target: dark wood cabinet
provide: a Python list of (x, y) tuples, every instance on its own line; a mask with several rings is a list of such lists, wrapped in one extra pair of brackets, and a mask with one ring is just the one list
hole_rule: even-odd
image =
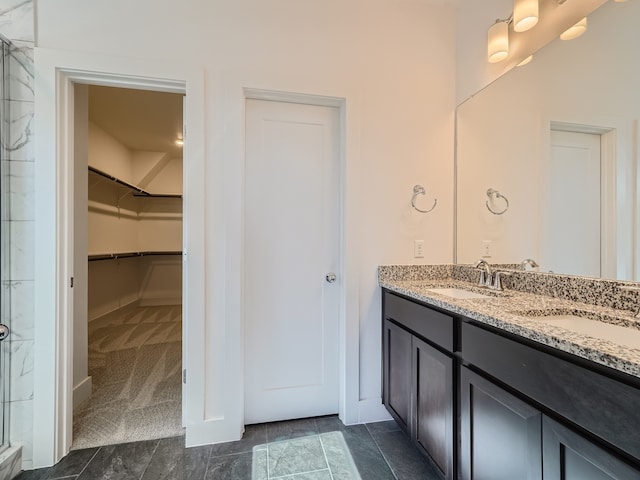
[(570, 356), (505, 333), (463, 321), (461, 331), (463, 355), (465, 362), (516, 392), (556, 418), (566, 419), (570, 424), (577, 425), (633, 458), (640, 459), (640, 386), (637, 379), (617, 372), (608, 372), (572, 358)]
[(413, 437), (420, 449), (429, 455), (439, 468), (445, 479), (453, 478), (453, 457), (454, 422), (453, 397), (454, 359), (444, 354), (420, 339), (414, 336), (412, 342), (414, 376), (413, 399), (415, 406), (412, 410), (412, 427)]
[(584, 360), (446, 311), (429, 307), (424, 304), (385, 290), (383, 296), (383, 403), (421, 451), (430, 456), (446, 480), (640, 480), (640, 381), (635, 377), (612, 371)]
[(542, 413), (484, 378), (463, 367), (461, 373), (461, 479), (466, 480), (542, 480), (541, 432)]
[(385, 319), (383, 335), (383, 402), (396, 421), (408, 432), (410, 431), (411, 416), (412, 370), (412, 334)]
[(428, 331), (433, 332), (438, 344), (453, 345), (453, 318), (386, 292), (384, 299), (387, 306), (383, 321), (383, 403), (394, 418), (406, 431), (421, 451), (431, 457), (444, 479), (451, 480), (455, 479), (454, 444), (455, 421), (454, 404), (454, 381), (455, 361), (452, 355), (441, 351), (418, 334)]
[(640, 470), (633, 467), (606, 450), (598, 446), (564, 426), (548, 417), (543, 417), (543, 450), (544, 480), (632, 480), (640, 478)]

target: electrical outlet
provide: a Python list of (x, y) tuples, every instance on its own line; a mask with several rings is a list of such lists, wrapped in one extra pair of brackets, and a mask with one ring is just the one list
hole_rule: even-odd
[(424, 258), (424, 240), (414, 240), (414, 258)]
[(492, 255), (492, 241), (490, 240), (483, 240), (482, 243), (482, 257), (485, 258), (490, 258)]

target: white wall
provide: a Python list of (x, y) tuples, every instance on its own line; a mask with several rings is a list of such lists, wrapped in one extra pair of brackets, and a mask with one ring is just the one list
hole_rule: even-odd
[[(347, 319), (360, 325), (360, 377), (361, 421), (380, 414), (380, 296), (376, 281), (376, 265), (383, 263), (448, 263), (452, 260), (453, 120), (455, 76), (454, 14), (451, 8), (417, 0), (331, 1), (316, 3), (281, 0), (274, 4), (255, 0), (202, 2), (190, 0), (177, 7), (168, 3), (115, 1), (108, 4), (91, 4), (78, 0), (41, 0), (38, 5), (38, 46), (140, 58), (181, 59), (206, 69), (206, 191), (241, 192), (243, 149), (243, 87), (346, 97), (350, 129), (347, 133), (347, 203), (352, 215), (345, 234), (359, 249), (348, 261), (358, 281), (359, 318)], [(241, 243), (240, 198), (226, 204), (207, 204), (207, 238), (216, 238), (211, 228), (217, 215), (224, 215), (228, 231), (222, 245), (210, 244), (207, 261), (207, 286), (226, 285), (227, 304), (206, 309), (232, 319), (240, 320), (238, 247)], [(418, 182), (440, 201), (431, 215), (419, 215), (409, 207), (413, 187)], [(426, 258), (418, 260), (411, 257), (415, 238), (426, 239)], [(216, 158), (224, 158), (224, 170), (212, 169)], [(217, 399), (221, 393), (208, 384), (210, 398)], [(213, 399), (208, 415), (220, 414)]]
[(135, 151), (131, 151), (131, 157), (133, 172), (132, 182), (136, 185), (152, 193), (178, 194), (182, 193), (183, 174), (182, 167), (182, 158), (172, 158), (167, 154), (163, 152)]
[(130, 149), (118, 141), (98, 125), (90, 121), (88, 130), (89, 140), (88, 164), (93, 167), (110, 174), (127, 182), (133, 183), (132, 153)]
[(89, 262), (88, 275), (88, 322), (101, 316), (133, 303), (139, 299), (140, 283), (140, 270), (138, 258), (126, 258), (119, 260), (109, 260)]
[(139, 288), (138, 292), (139, 302), (140, 306), (155, 305), (180, 305), (182, 302), (182, 258), (173, 256), (149, 256), (138, 259)]

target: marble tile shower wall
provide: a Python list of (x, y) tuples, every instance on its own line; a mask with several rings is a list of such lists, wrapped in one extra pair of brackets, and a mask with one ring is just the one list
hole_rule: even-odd
[(9, 427), (11, 445), (22, 445), (23, 468), (31, 468), (33, 456), (33, 393), (34, 389), (33, 368), (34, 333), (34, 233), (35, 219), (34, 196), (34, 161), (33, 128), (34, 102), (34, 66), (33, 62), (34, 32), (33, 0), (0, 0), (0, 33), (12, 42), (7, 63), (10, 71), (8, 98), (8, 117), (2, 128), (7, 129), (8, 136), (4, 150), (9, 166), (9, 183), (8, 187), (9, 205), (8, 217), (10, 236), (10, 267), (9, 278), (2, 287), (10, 289), (10, 316), (11, 333), (8, 350), (10, 356)]

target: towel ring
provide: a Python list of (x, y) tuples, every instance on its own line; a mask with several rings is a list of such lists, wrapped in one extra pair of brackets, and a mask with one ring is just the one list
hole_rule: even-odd
[[(485, 203), (488, 210), (492, 213), (496, 215), (502, 215), (508, 210), (509, 206), (509, 202), (507, 198), (498, 191), (492, 188), (489, 188), (486, 193), (489, 198)], [(506, 204), (504, 209), (501, 211), (493, 211), (489, 204), (489, 199), (490, 201), (493, 195), (497, 199), (502, 198)]]
[(415, 185), (413, 189), (413, 195), (411, 200), (411, 204), (414, 209), (421, 213), (428, 213), (432, 211), (436, 207), (437, 203), (437, 199), (435, 197), (433, 204), (431, 208), (427, 210), (423, 210), (419, 208), (415, 205), (416, 197), (419, 195), (425, 195), (426, 192), (424, 187), (420, 185)]

